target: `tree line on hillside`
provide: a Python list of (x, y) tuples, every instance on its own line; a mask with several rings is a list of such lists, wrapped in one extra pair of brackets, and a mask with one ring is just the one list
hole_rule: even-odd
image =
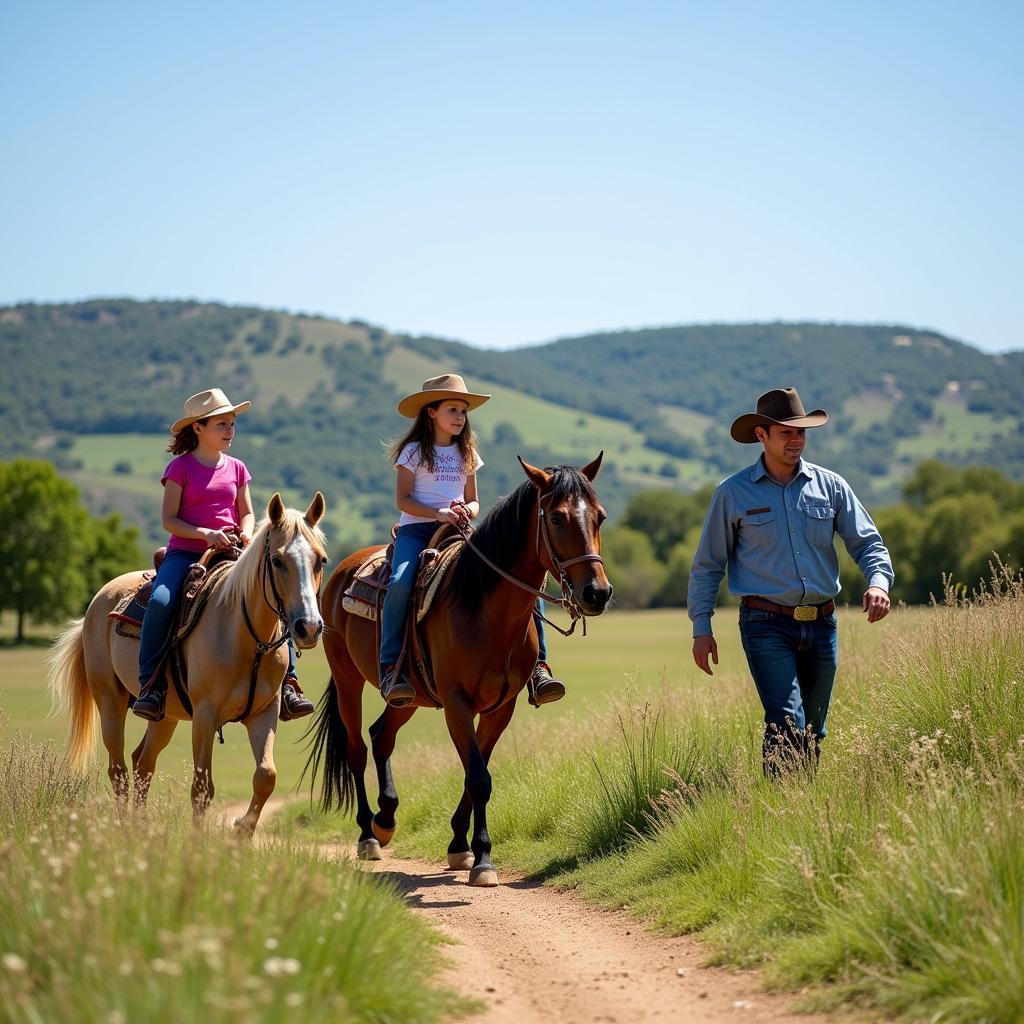
[[(1024, 488), (993, 467), (954, 467), (935, 460), (923, 461), (902, 487), (903, 502), (871, 510), (872, 514), (892, 557), (896, 576), (893, 599), (913, 604), (926, 603), (943, 592), (944, 576), (970, 590), (989, 577), (989, 565), (997, 558), (1015, 571), (1024, 567)], [(632, 497), (619, 524), (602, 531), (603, 548), (618, 607), (637, 608), (685, 605), (690, 569), (713, 488), (707, 487), (691, 495), (663, 491), (644, 491)], [(859, 603), (864, 589), (864, 579), (839, 540), (842, 602)], [(719, 604), (732, 603), (723, 584)]]
[[(216, 382), (231, 394), (251, 396), (257, 389), (254, 359), (263, 375), (279, 359), (285, 381), (288, 356), (301, 351), (317, 367), (290, 392), (275, 381), (276, 401), (259, 401), (246, 417), (245, 432), (266, 441), (249, 456), (256, 479), (309, 492), (314, 486), (343, 495), (381, 530), (392, 511), (390, 476), (380, 472), (380, 441), (401, 429), (392, 412), (399, 390), (383, 370), (390, 357), (411, 351), (441, 366), (455, 366), (470, 379), (509, 384), (537, 396), (632, 423), (653, 450), (698, 460), (719, 479), (741, 467), (748, 453), (728, 437), (728, 423), (764, 390), (781, 382), (796, 384), (807, 403), (829, 408), (833, 423), (815, 439), (816, 458), (841, 472), (867, 501), (889, 500), (897, 495), (891, 473), (901, 440), (936, 426), (944, 407), (937, 400), (954, 380), (966, 409), (1004, 417), (993, 437), (941, 454), (945, 461), (996, 465), (1015, 478), (1024, 480), (1024, 425), (1018, 396), (1024, 391), (1024, 353), (991, 356), (933, 332), (898, 326), (777, 323), (673, 327), (592, 335), (509, 352), (486, 351), (443, 339), (399, 336), (357, 321), (347, 324), (264, 309), (184, 301), (160, 302), (103, 299), (79, 303), (0, 307), (0, 350), (6, 371), (0, 378), (0, 411), (5, 423), (0, 458), (46, 457), (65, 473), (76, 469), (72, 449), (77, 435), (127, 431), (160, 434), (187, 395)], [(507, 492), (514, 480), (516, 448), (501, 445), (485, 454), (489, 470), (481, 479), (485, 502)], [(630, 491), (609, 451), (601, 488), (602, 500), (618, 515)], [(681, 407), (713, 417), (700, 436), (673, 428), (661, 407)], [(870, 427), (843, 409), (867, 392), (884, 400), (883, 421)], [(557, 438), (520, 454), (541, 465), (559, 462)]]
[[(0, 464), (0, 610), (16, 614), (18, 639), (23, 637), (26, 618), (49, 623), (82, 612), (95, 592), (108, 580), (130, 569), (145, 568), (148, 561), (139, 546), (138, 530), (115, 515), (99, 518), (89, 516), (75, 487), (44, 461), (20, 460)], [(944, 575), (970, 591), (986, 578), (995, 557), (1014, 570), (1024, 569), (1024, 488), (991, 467), (956, 468), (933, 460), (922, 463), (904, 485), (902, 503), (873, 510), (873, 515), (892, 557), (896, 574), (893, 599), (913, 604), (926, 603), (944, 590)], [(602, 530), (602, 549), (619, 608), (684, 607), (690, 567), (713, 488), (709, 486), (687, 496), (670, 490), (642, 491), (631, 498), (619, 523)], [(839, 600), (858, 604), (865, 586), (862, 576), (839, 541), (842, 589)], [(734, 603), (722, 587), (719, 605)]]
[[(723, 476), (742, 467), (745, 455), (728, 437), (728, 425), (735, 416), (750, 409), (757, 395), (780, 384), (796, 386), (809, 407), (825, 407), (832, 413), (832, 425), (818, 452), (824, 461), (836, 466), (861, 493), (872, 493), (874, 481), (893, 464), (898, 439), (917, 435), (940, 415), (936, 402), (953, 381), (968, 410), (1006, 419), (1006, 431), (970, 459), (1003, 467), (1017, 478), (1024, 478), (1024, 436), (1019, 395), (1024, 392), (1024, 352), (993, 356), (937, 333), (903, 326), (815, 323), (698, 324), (570, 337), (532, 348), (499, 352), (431, 338), (408, 339), (420, 352), (448, 352), (469, 373), (512, 386), (528, 380), (535, 395), (633, 423), (652, 447), (685, 457), (697, 455)], [(681, 406), (715, 418), (715, 423), (698, 442), (683, 437), (662, 420), (660, 406)], [(883, 396), (892, 406), (880, 424), (859, 429), (855, 418), (842, 412), (845, 403), (867, 394)]]

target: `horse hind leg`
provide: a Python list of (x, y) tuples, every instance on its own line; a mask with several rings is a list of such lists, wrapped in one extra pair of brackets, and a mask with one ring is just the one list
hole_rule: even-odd
[(417, 708), (413, 707), (395, 708), (389, 706), (370, 728), (373, 755), (378, 778), (378, 811), (372, 818), (371, 825), (373, 834), (382, 847), (389, 844), (397, 828), (396, 812), (400, 804), (392, 773), (390, 759), (393, 752), (398, 731), (411, 719)]
[(130, 779), (125, 760), (125, 721), (128, 709), (129, 692), (122, 687), (112, 673), (110, 680), (104, 680), (99, 686), (94, 679), (90, 679), (90, 685), (98, 705), (102, 739), (108, 754), (108, 775), (115, 799), (122, 804), (127, 802), (130, 788)]

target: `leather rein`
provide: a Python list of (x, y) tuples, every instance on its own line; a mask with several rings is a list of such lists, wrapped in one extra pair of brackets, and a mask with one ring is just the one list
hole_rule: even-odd
[[(264, 656), (276, 650), (291, 637), (290, 629), (273, 573), (269, 549), (270, 541), (270, 529), (265, 534), (262, 562), (263, 569), (261, 587), (264, 602), (276, 615), (282, 628), (282, 632), (279, 638), (268, 642), (261, 640), (254, 630), (243, 595), (241, 607), (243, 620), (249, 633), (256, 645), (256, 651), (250, 677), (248, 700), (244, 711), (237, 717), (230, 721), (243, 721), (252, 710), (260, 666)], [(272, 605), (267, 594), (267, 587), (268, 581), (274, 600)]]
[(549, 533), (548, 517), (543, 504), (553, 496), (549, 493), (538, 497), (537, 524), (535, 551), (540, 564), (542, 539), (553, 570), (544, 568), (557, 578), (562, 590), (562, 597), (551, 596), (544, 588), (536, 588), (514, 576), (496, 564), (473, 543), (471, 531), (457, 524), (453, 524), (469, 548), (490, 568), (507, 581), (540, 599), (560, 606), (570, 615), (571, 625), (567, 631), (543, 615), (539, 615), (545, 622), (564, 636), (571, 636), (579, 620), (583, 620), (583, 635), (586, 636), (586, 617), (575, 596), (572, 585), (565, 570), (573, 565), (585, 562), (596, 562), (603, 565), (605, 561), (600, 554), (589, 552), (563, 560), (556, 555)]

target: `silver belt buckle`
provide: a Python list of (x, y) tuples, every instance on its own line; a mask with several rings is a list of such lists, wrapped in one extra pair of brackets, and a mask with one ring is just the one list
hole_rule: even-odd
[(797, 621), (815, 621), (818, 617), (819, 609), (815, 606), (809, 605), (794, 606), (793, 617)]

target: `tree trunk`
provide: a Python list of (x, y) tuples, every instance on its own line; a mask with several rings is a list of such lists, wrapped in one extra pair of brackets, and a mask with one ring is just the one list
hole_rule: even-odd
[(20, 644), (24, 642), (24, 611), (19, 608), (18, 613), (16, 643)]

